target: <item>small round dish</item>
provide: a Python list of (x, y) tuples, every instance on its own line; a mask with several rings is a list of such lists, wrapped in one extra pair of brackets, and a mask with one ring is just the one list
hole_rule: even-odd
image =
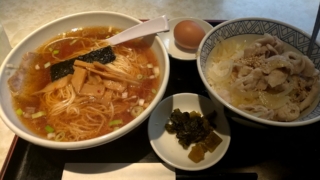
[(196, 55), (197, 49), (193, 50), (190, 50), (184, 49), (176, 45), (175, 40), (173, 35), (173, 31), (176, 25), (180, 22), (184, 20), (191, 20), (195, 22), (201, 26), (204, 29), (205, 33), (209, 32), (213, 27), (207, 22), (203, 20), (191, 17), (178, 17), (180, 18), (175, 18), (168, 21), (170, 29), (168, 32), (158, 33), (158, 35), (163, 42), (167, 50), (169, 55), (174, 58), (180, 60), (189, 61), (194, 60), (196, 59)]
[[(194, 171), (205, 169), (215, 164), (223, 157), (227, 150), (229, 146), (231, 138), (229, 125), (227, 120), (223, 113), (223, 107), (215, 109), (212, 101), (207, 98), (197, 94), (187, 93), (181, 93), (168, 97), (159, 103), (153, 112), (151, 113), (148, 124), (148, 133), (150, 142), (152, 147), (158, 156), (164, 161), (170, 165), (181, 170)], [(215, 120), (217, 127), (214, 132), (223, 140), (216, 149), (211, 153), (206, 151), (204, 160), (200, 161), (199, 163), (195, 163), (188, 158), (188, 155), (191, 150), (192, 145), (186, 150), (179, 144), (175, 134), (169, 134), (165, 129), (165, 124), (169, 122), (169, 118), (172, 111), (178, 107), (182, 112), (190, 112), (194, 110), (199, 112), (202, 114), (208, 114), (214, 110), (216, 110), (218, 115)]]

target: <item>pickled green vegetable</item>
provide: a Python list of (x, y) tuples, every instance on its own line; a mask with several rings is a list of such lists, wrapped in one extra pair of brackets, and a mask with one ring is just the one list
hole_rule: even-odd
[(196, 143), (204, 140), (210, 133), (214, 129), (210, 124), (210, 123), (207, 118), (198, 113), (194, 111), (190, 112), (181, 112), (180, 109), (175, 109), (171, 114), (170, 119), (171, 123), (166, 123), (165, 128), (170, 134), (176, 133), (176, 137), (179, 139), (179, 143), (186, 149), (190, 146), (191, 143)]
[(185, 150), (193, 143), (195, 144), (192, 149), (188, 156), (193, 162), (198, 163), (204, 159), (204, 155), (207, 151), (212, 152), (215, 150), (222, 141), (222, 139), (213, 131), (216, 127), (214, 120), (216, 116), (216, 112), (215, 111), (205, 116), (203, 116), (199, 113), (195, 111), (190, 112), (181, 112), (180, 109), (174, 109), (171, 114), (169, 123), (165, 124), (165, 128), (169, 134), (175, 134), (178, 139), (179, 145), (180, 143)]

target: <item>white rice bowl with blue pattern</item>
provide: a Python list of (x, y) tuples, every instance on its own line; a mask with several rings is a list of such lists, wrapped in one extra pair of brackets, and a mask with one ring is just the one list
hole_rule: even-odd
[[(241, 123), (258, 127), (276, 126), (287, 127), (302, 126), (314, 123), (320, 120), (320, 110), (319, 97), (320, 87), (319, 75), (320, 59), (320, 49), (318, 41), (315, 43), (310, 57), (305, 56), (307, 52), (311, 36), (299, 29), (288, 24), (275, 20), (264, 18), (256, 18), (243, 18), (226, 21), (213, 28), (203, 39), (198, 49), (199, 53), (197, 60), (198, 71), (211, 99), (216, 105), (225, 107), (225, 115), (230, 118)], [(259, 79), (259, 75), (261, 75), (260, 81), (250, 86), (244, 85), (244, 80), (238, 83), (240, 77), (248, 81), (249, 74), (252, 79)], [(288, 62), (278, 63), (277, 67), (271, 68), (270, 64), (272, 57), (277, 57), (277, 63), (279, 59), (285, 57)], [(300, 91), (301, 87), (295, 86), (305, 80), (314, 82), (307, 86), (303, 87), (305, 92)], [(263, 40), (270, 38), (276, 42), (272, 43)], [(271, 91), (272, 101), (266, 98)], [(311, 68), (307, 69), (307, 62), (312, 64)], [(298, 64), (295, 57), (299, 57), (301, 64)], [(247, 98), (248, 93), (243, 95), (243, 92), (250, 92), (250, 98)], [(240, 66), (247, 67), (247, 70), (239, 69)], [(227, 51), (237, 51), (237, 53), (231, 54)], [(306, 99), (309, 99), (310, 103), (306, 105)], [(252, 51), (252, 47), (260, 49)], [(259, 59), (251, 58), (251, 55)], [(258, 74), (255, 70), (261, 71)], [(282, 43), (282, 47), (277, 46)], [(266, 66), (271, 69), (266, 70)], [(251, 95), (253, 91), (256, 95)], [(240, 90), (237, 92), (232, 89)], [(257, 100), (251, 101), (251, 98)], [(264, 48), (263, 54), (261, 49)], [(225, 77), (229, 77), (227, 81)]]

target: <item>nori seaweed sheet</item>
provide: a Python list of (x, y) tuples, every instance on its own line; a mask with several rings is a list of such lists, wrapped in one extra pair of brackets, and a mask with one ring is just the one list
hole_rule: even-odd
[(93, 61), (97, 61), (103, 64), (106, 64), (111, 62), (115, 60), (116, 57), (112, 50), (111, 46), (107, 46), (107, 47), (99, 49), (83, 55), (81, 55), (77, 57), (55, 64), (50, 67), (50, 72), (51, 80), (52, 82), (61, 78), (69, 74), (73, 74), (74, 72), (73, 65), (75, 61), (76, 60), (80, 60), (85, 62), (92, 63)]

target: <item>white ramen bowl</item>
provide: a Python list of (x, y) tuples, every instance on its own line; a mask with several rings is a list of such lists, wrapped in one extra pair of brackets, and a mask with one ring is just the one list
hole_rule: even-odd
[[(248, 38), (254, 37), (255, 39), (260, 38), (266, 33), (276, 36), (282, 40), (285, 44), (285, 48), (302, 54), (306, 54), (310, 40), (310, 35), (297, 28), (283, 22), (265, 18), (259, 18), (253, 17), (251, 18), (241, 18), (227, 21), (222, 23), (215, 27), (209, 32), (206, 35), (203, 39), (199, 47), (200, 56), (197, 59), (197, 67), (201, 78), (205, 86), (212, 101), (217, 104), (221, 104), (225, 106), (225, 115), (234, 120), (243, 124), (256, 127), (267, 127), (273, 126), (288, 127), (301, 126), (314, 123), (320, 120), (320, 105), (318, 103), (304, 111), (297, 120), (290, 122), (280, 122), (268, 120), (256, 117), (245, 112), (233, 106), (220, 97), (210, 86), (206, 78), (205, 72), (209, 54), (221, 39), (226, 39), (233, 38), (237, 41), (242, 42)], [(320, 63), (320, 49), (319, 44), (317, 41), (314, 45), (310, 59), (314, 62), (316, 68), (319, 69)]]
[(111, 133), (92, 139), (75, 142), (56, 142), (42, 138), (30, 131), (17, 117), (12, 105), (10, 92), (7, 83), (8, 78), (14, 73), (14, 70), (10, 70), (10, 75), (7, 74), (6, 64), (10, 64), (19, 65), (24, 53), (33, 51), (45, 42), (59, 34), (70, 30), (74, 28), (90, 26), (113, 26), (122, 29), (126, 29), (142, 22), (139, 20), (130, 16), (113, 12), (101, 11), (95, 11), (93, 12), (85, 12), (72, 15), (61, 18), (47, 24), (41, 27), (29, 35), (18, 44), (8, 55), (2, 64), (0, 70), (0, 83), (1, 87), (0, 98), (0, 115), (5, 124), (18, 136), (34, 144), (50, 148), (70, 150), (77, 149), (83, 149), (98, 146), (112, 141), (126, 134), (142, 123), (149, 116), (152, 111), (161, 100), (163, 96), (167, 86), (169, 75), (169, 60), (166, 49), (159, 37), (152, 35), (145, 37), (146, 42), (150, 44), (153, 51), (158, 60), (160, 71), (160, 78), (159, 89), (157, 90), (157, 94), (152, 102), (139, 116), (123, 127)]

